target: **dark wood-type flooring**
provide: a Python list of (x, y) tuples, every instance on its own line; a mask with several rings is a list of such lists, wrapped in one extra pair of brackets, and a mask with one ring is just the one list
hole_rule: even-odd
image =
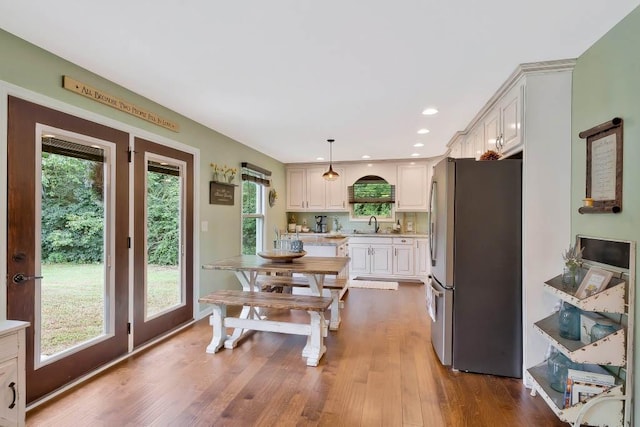
[[(345, 299), (342, 324), (339, 331), (330, 333), (326, 340), (327, 352), (317, 367), (307, 367), (301, 353), (306, 337), (259, 332), (232, 351), (224, 350), (216, 354), (206, 354), (205, 349), (211, 338), (211, 329), (205, 318), (175, 336), (109, 369), (95, 378), (28, 412), (26, 426), (368, 426), (567, 426), (558, 421), (539, 396), (531, 397), (521, 380), (452, 371), (440, 365), (430, 343), (430, 323), (426, 312), (423, 285), (401, 284), (399, 291), (350, 289)], [(291, 316), (290, 312), (270, 310), (269, 318)], [(292, 312), (302, 320), (309, 316), (303, 312)]]

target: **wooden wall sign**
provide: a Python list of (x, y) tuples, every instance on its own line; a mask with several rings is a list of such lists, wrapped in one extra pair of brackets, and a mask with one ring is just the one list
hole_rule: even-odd
[(210, 181), (210, 193), (209, 202), (210, 204), (229, 205), (234, 205), (234, 201), (235, 189), (236, 185), (230, 184), (214, 181)]
[(586, 179), (586, 186), (585, 205), (579, 208), (579, 213), (619, 213), (622, 209), (623, 145), (622, 119), (617, 117), (609, 121), (587, 130), (579, 133), (579, 137), (587, 140)]
[(179, 126), (178, 124), (140, 107), (102, 91), (80, 82), (68, 76), (63, 76), (63, 87), (68, 90), (76, 93), (88, 98), (129, 114), (157, 125), (166, 128), (175, 132), (179, 132)]

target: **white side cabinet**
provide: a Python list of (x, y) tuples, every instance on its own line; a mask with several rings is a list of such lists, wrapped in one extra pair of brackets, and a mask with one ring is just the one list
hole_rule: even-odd
[(401, 238), (393, 238), (393, 272), (394, 276), (414, 276), (414, 239), (410, 238)]
[(29, 324), (25, 322), (6, 320), (0, 322), (0, 421), (1, 426), (25, 426), (25, 401), (26, 397), (25, 388), (25, 329)]
[(414, 261), (415, 274), (422, 280), (427, 284), (427, 278), (430, 273), (430, 264), (429, 243), (428, 239), (417, 238), (415, 241), (415, 263)]
[(428, 210), (428, 194), (429, 190), (428, 185), (428, 166), (425, 162), (420, 164), (397, 165), (396, 212), (410, 211), (412, 212)]

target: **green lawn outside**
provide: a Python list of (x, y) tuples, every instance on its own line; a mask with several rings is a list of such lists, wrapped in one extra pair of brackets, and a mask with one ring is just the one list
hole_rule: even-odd
[[(99, 264), (43, 264), (42, 268), (41, 295), (42, 311), (41, 350), (42, 356), (49, 356), (103, 334), (104, 290), (103, 266)], [(149, 266), (148, 277), (148, 316), (180, 302), (180, 296), (178, 287), (179, 273), (177, 266)]]

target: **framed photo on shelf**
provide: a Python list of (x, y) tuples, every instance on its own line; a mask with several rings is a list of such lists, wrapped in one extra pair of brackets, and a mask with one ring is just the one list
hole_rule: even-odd
[(580, 299), (583, 299), (599, 292), (605, 289), (613, 275), (613, 273), (609, 271), (595, 267), (591, 267), (588, 271), (577, 290), (575, 296)]

